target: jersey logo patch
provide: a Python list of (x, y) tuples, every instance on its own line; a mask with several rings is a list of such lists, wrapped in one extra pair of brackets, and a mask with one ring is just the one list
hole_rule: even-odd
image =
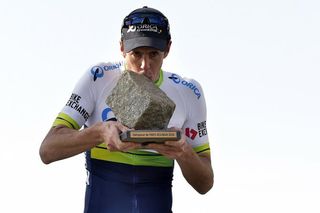
[(111, 108), (108, 107), (103, 110), (101, 115), (102, 121), (108, 121), (112, 120), (113, 121), (117, 121), (117, 120), (114, 116), (112, 111)]
[(182, 80), (175, 74), (173, 74), (169, 77), (167, 78), (171, 79), (174, 83), (179, 84), (180, 84), (192, 90), (193, 92), (197, 97), (197, 99), (200, 99), (201, 95), (200, 91), (199, 90), (196, 86), (196, 85), (193, 84), (187, 81), (183, 80)]
[(185, 131), (185, 135), (193, 140), (194, 140), (198, 133), (196, 130), (190, 128), (186, 128)]
[(97, 78), (102, 78), (104, 74), (103, 68), (99, 66), (94, 66), (93, 68), (92, 66), (91, 73), (93, 75), (93, 79), (95, 82)]
[(203, 121), (197, 124), (198, 129), (199, 137), (203, 137), (203, 136), (207, 135), (206, 121)]
[(72, 94), (66, 105), (66, 106), (71, 108), (77, 111), (85, 120), (86, 121), (87, 121), (90, 115), (89, 114), (84, 107), (80, 104), (81, 96), (74, 93), (72, 93)]
[(203, 122), (197, 123), (197, 130), (193, 129), (194, 128), (189, 128), (189, 127), (185, 129), (185, 135), (191, 139), (194, 140), (198, 134), (199, 137), (202, 137), (206, 135), (207, 135), (206, 121), (201, 121)]
[(91, 73), (93, 76), (93, 81), (96, 81), (98, 77), (99, 78), (102, 78), (104, 76), (104, 72), (107, 71), (111, 71), (117, 69), (118, 69), (122, 66), (123, 62), (118, 62), (120, 63), (110, 64), (112, 65), (99, 66), (95, 66), (91, 68)]

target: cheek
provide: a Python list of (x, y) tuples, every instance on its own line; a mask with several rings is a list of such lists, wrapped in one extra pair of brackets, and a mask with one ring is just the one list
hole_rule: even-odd
[(139, 73), (140, 69), (139, 64), (136, 62), (135, 62), (129, 61), (131, 62), (127, 62), (126, 65), (126, 69), (134, 72)]
[[(133, 63), (131, 64), (130, 65), (130, 70), (134, 71), (138, 71), (139, 70), (139, 66), (136, 65), (138, 64)], [(129, 68), (129, 67), (128, 66), (128, 68)]]
[(152, 65), (153, 68), (157, 70), (161, 70), (160, 69), (162, 65), (162, 61), (160, 60), (156, 60), (158, 61), (155, 61)]
[(136, 61), (135, 63), (131, 58), (127, 57), (125, 61), (126, 61), (126, 69), (130, 70), (134, 70), (135, 68)]

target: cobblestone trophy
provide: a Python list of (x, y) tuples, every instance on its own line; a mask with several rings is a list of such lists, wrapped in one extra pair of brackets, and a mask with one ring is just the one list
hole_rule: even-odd
[(125, 71), (120, 77), (120, 78), (113, 90), (111, 95), (106, 99), (106, 103), (110, 106), (118, 121), (124, 125), (135, 130), (130, 130), (121, 134), (119, 138), (123, 141), (142, 142), (142, 143), (171, 141), (179, 140), (181, 137), (180, 133), (181, 132), (167, 129), (168, 124), (175, 108), (175, 103), (160, 89), (149, 79), (143, 75), (138, 74), (131, 71)]

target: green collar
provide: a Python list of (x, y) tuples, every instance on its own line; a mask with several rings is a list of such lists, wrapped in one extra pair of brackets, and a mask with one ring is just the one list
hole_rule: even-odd
[(160, 87), (163, 81), (163, 72), (161, 68), (160, 70), (159, 77), (157, 81), (154, 82), (156, 86)]

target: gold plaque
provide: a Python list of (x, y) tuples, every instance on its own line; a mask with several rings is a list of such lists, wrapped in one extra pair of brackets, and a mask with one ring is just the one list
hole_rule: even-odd
[(181, 139), (181, 136), (180, 131), (170, 130), (129, 130), (129, 131), (121, 133), (120, 136), (121, 141), (126, 142), (133, 142), (146, 143), (144, 142), (151, 143), (162, 143), (166, 141), (177, 141)]

